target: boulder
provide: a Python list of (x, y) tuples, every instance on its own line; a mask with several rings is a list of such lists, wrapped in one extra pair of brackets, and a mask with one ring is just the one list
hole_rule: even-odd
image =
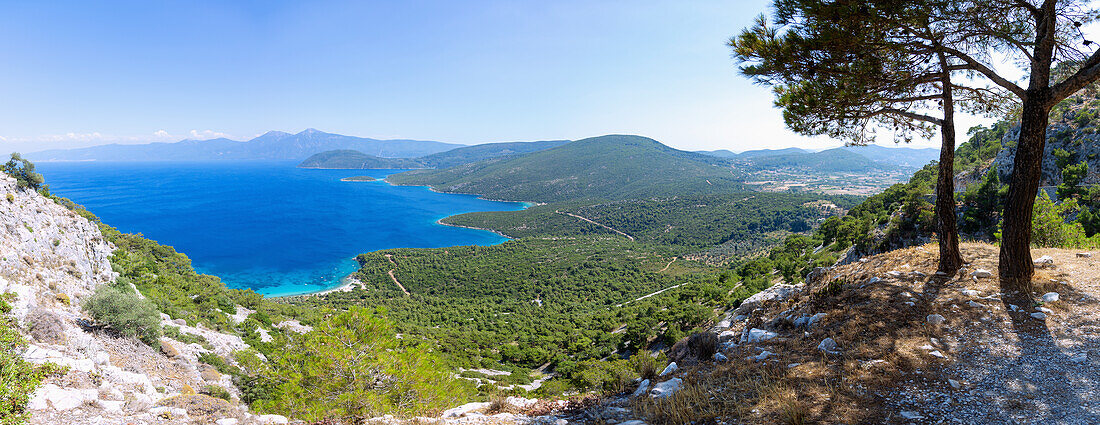
[(1052, 257), (1048, 255), (1045, 255), (1033, 261), (1034, 267), (1039, 268), (1044, 268), (1053, 267), (1054, 261)]
[(824, 352), (828, 354), (839, 354), (840, 351), (837, 343), (831, 337), (827, 337), (821, 341), (817, 347), (817, 350)]
[(680, 387), (683, 381), (679, 378), (674, 378), (667, 381), (658, 383), (651, 389), (649, 393), (652, 398), (664, 398), (673, 395)]
[(713, 360), (717, 362), (724, 362), (728, 361), (728, 357), (727, 357), (723, 354), (720, 352), (716, 352), (715, 354), (714, 352)]
[(665, 369), (658, 375), (660, 376), (665, 376), (674, 373), (678, 370), (678, 366), (675, 362), (671, 362), (671, 363), (667, 365)]
[(768, 301), (775, 301), (779, 302), (784, 301), (798, 294), (805, 287), (804, 284), (794, 285), (780, 284), (776, 284), (745, 299), (735, 311), (735, 315), (748, 315), (762, 304)]
[(944, 316), (937, 314), (931, 314), (926, 317), (927, 323), (933, 325), (937, 325), (944, 324), (945, 320)]
[(1075, 255), (1079, 258), (1091, 258), (1092, 254), (1090, 253), (1085, 252), (1083, 253), (1078, 253)]
[(1059, 294), (1056, 292), (1049, 292), (1044, 294), (1041, 298), (1042, 302), (1046, 303), (1050, 303), (1057, 302), (1059, 299)]
[(475, 402), (473, 403), (469, 403), (444, 411), (441, 417), (445, 419), (450, 418), (458, 418), (477, 411), (486, 409), (490, 406), (490, 402)]
[(642, 395), (647, 393), (649, 389), (650, 381), (647, 379), (639, 383), (638, 388), (632, 393), (632, 397), (639, 397)]
[(762, 329), (752, 328), (748, 332), (742, 339), (742, 343), (756, 343), (773, 339), (778, 335), (774, 332)]
[(1040, 320), (1044, 320), (1048, 317), (1045, 313), (1041, 312), (1035, 312), (1030, 314), (1031, 317)]

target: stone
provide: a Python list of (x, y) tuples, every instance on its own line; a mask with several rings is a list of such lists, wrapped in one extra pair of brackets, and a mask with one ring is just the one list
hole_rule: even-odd
[(744, 337), (742, 342), (749, 343), (755, 343), (770, 340), (776, 337), (777, 333), (766, 330), (757, 328), (754, 328), (749, 330), (748, 334)]
[(650, 385), (650, 380), (646, 379), (639, 383), (638, 388), (632, 393), (632, 397), (639, 397), (647, 393)]
[(729, 360), (725, 355), (720, 352), (716, 352), (713, 357), (713, 360), (717, 362), (725, 362)]
[(108, 412), (114, 413), (118, 413), (122, 412), (125, 401), (99, 400), (98, 403), (101, 408)]
[(650, 391), (650, 396), (654, 398), (664, 398), (673, 395), (680, 387), (683, 381), (679, 378), (674, 378), (665, 382), (657, 383)]
[[(490, 406), (490, 402), (472, 402), (474, 403), (469, 403), (444, 411), (441, 417), (445, 419), (448, 418), (458, 418), (479, 410), (482, 410)], [(265, 422), (268, 423), (278, 423), (276, 422)]]
[(817, 313), (812, 316), (806, 321), (806, 328), (812, 328), (824, 318), (828, 315), (825, 313)]
[(1037, 307), (1036, 310), (1048, 315), (1053, 315), (1054, 313), (1054, 311), (1048, 308), (1044, 307)]
[(945, 320), (944, 316), (937, 314), (931, 314), (926, 317), (927, 323), (933, 325), (937, 325), (944, 324)]
[(96, 365), (106, 365), (110, 363), (110, 357), (108, 353), (104, 352), (97, 352), (94, 357), (94, 361)]
[(666, 367), (659, 375), (660, 376), (665, 376), (676, 372), (678, 369), (676, 362), (670, 362)]
[(918, 413), (910, 411), (901, 411), (900, 414), (903, 418), (911, 420), (919, 419), (923, 419), (926, 418)]
[(972, 308), (983, 308), (986, 306), (982, 304), (974, 301), (968, 301), (968, 306)]
[(1046, 315), (1045, 313), (1039, 312), (1035, 312), (1030, 314), (1031, 317), (1040, 320), (1045, 320), (1047, 316)]
[(817, 347), (817, 350), (830, 354), (836, 354), (840, 351), (837, 343), (831, 337), (827, 337), (821, 341)]
[(981, 294), (978, 291), (970, 289), (964, 289), (959, 292), (968, 297), (977, 297)]
[(1045, 255), (1033, 261), (1034, 267), (1039, 268), (1046, 268), (1054, 266), (1054, 261), (1052, 257), (1048, 255)]
[(237, 425), (239, 422), (239, 420), (234, 418), (225, 418), (214, 421), (216, 425)]
[(289, 420), (285, 416), (279, 415), (261, 415), (256, 418), (262, 424), (275, 424), (279, 425), (288, 424)]
[(747, 360), (758, 361), (762, 361), (766, 359), (775, 353), (770, 352), (765, 350), (766, 351), (763, 351), (759, 354), (755, 356), (751, 356), (747, 357)]
[[(47, 384), (36, 391), (34, 398), (42, 398), (34, 403), (36, 407), (42, 406), (46, 402), (56, 410), (61, 411), (71, 410), (84, 404), (86, 400), (86, 395), (81, 390), (69, 389), (65, 389), (53, 384)], [(93, 401), (97, 396), (97, 391), (93, 390), (88, 390), (92, 393), (89, 401)]]
[(939, 358), (944, 359), (947, 357), (941, 353), (941, 352), (937, 350), (933, 350), (929, 352), (929, 355)]
[(1085, 252), (1083, 253), (1078, 253), (1075, 255), (1079, 258), (1091, 258), (1092, 254), (1090, 253)]
[(885, 274), (889, 277), (895, 279), (900, 279), (903, 275), (903, 273), (899, 271), (889, 271)]
[(1042, 302), (1046, 303), (1050, 303), (1057, 302), (1059, 299), (1059, 294), (1056, 292), (1049, 292), (1044, 294), (1041, 298)]
[(991, 271), (986, 269), (979, 268), (969, 274), (973, 277), (976, 278), (988, 278), (992, 276), (992, 275)]
[(638, 420), (634, 419), (636, 420), (630, 420), (622, 422), (621, 422), (617, 425), (647, 425), (644, 421)]
[(723, 342), (730, 341), (738, 338), (740, 334), (739, 332), (726, 330), (718, 334), (718, 341)]
[(957, 380), (948, 378), (948, 381), (949, 385), (953, 388), (957, 390), (961, 388), (961, 384)]

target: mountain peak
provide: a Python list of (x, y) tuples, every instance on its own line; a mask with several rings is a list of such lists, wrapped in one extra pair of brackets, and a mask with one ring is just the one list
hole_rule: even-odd
[(300, 135), (308, 135), (320, 134), (324, 133), (314, 128), (308, 128), (297, 134)]

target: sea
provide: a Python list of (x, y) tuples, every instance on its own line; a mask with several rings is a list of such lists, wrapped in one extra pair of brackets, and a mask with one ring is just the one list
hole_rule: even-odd
[[(487, 231), (440, 225), (437, 220), (451, 215), (479, 211), (512, 211), (526, 208), (524, 203), (491, 201), (468, 195), (439, 193), (420, 186), (392, 186), (381, 179), (404, 170), (324, 170), (296, 168), (294, 162), (215, 162), (134, 163), (130, 162), (50, 162), (37, 164), (52, 193), (74, 200), (122, 232), (139, 233), (187, 255), (198, 272), (218, 276), (229, 288), (248, 288), (269, 297), (307, 294), (340, 286), (342, 279), (358, 269), (354, 257), (360, 253), (396, 248), (431, 248), (468, 245), (493, 245), (508, 241), (506, 237)], [(379, 180), (370, 182), (347, 182), (340, 179), (354, 176), (370, 176)]]

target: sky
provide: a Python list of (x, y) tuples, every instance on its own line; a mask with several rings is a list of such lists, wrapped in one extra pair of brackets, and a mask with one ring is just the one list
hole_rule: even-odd
[[(742, 150), (795, 146), (816, 149), (839, 145), (841, 141), (803, 137), (786, 130), (768, 88), (755, 85), (740, 75), (725, 41), (768, 9), (769, 0), (683, 1), (329, 1), (235, 1), (33, 2), (0, 0), (0, 115), (0, 150), (28, 152), (112, 143), (144, 143), (225, 137), (243, 141), (270, 130), (297, 132), (307, 128), (370, 138), (405, 138), (471, 144), (486, 142), (573, 139), (616, 133), (646, 135), (674, 147), (689, 150)], [(936, 141), (920, 141), (914, 146), (936, 146)], [(960, 133), (977, 121), (963, 121)]]

